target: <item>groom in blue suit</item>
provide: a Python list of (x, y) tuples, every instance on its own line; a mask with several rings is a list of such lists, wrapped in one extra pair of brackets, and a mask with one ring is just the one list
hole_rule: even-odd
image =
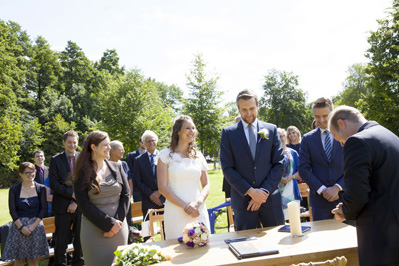
[(221, 145), (220, 158), (224, 176), (231, 186), (231, 195), (232, 207), (235, 213), (234, 218), (235, 225), (237, 230), (255, 229), (261, 223), (263, 227), (274, 226), (284, 224), (284, 218), (281, 201), (281, 195), (277, 187), (282, 177), (283, 171), (283, 159), (284, 161), (283, 149), (277, 133), (277, 129), (275, 125), (256, 120), (259, 107), (257, 96), (251, 90), (243, 90), (238, 95), (236, 101), (242, 120), (234, 125), (224, 128), (221, 137)]

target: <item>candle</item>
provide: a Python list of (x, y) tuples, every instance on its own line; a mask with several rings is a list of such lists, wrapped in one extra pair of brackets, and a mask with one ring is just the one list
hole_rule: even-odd
[(299, 205), (296, 201), (292, 201), (287, 204), (288, 208), (289, 219), (291, 236), (294, 237), (302, 236), (303, 235), (302, 233), (300, 219), (300, 212)]

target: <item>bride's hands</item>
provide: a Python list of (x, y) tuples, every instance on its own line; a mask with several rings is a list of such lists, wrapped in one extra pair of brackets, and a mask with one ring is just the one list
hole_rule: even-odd
[(199, 203), (195, 201), (186, 205), (186, 207), (184, 209), (185, 212), (189, 215), (194, 218), (199, 217), (199, 208), (200, 204), (197, 204)]

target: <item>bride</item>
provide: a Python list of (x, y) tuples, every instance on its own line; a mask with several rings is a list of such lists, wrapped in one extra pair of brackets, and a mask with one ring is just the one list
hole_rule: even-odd
[[(156, 158), (157, 166), (158, 188), (161, 194), (166, 198), (164, 215), (165, 235), (165, 239), (176, 239), (181, 236), (186, 224), (201, 220), (209, 229), (209, 218), (205, 202), (210, 190), (210, 186), (207, 171), (207, 164), (203, 154), (194, 148), (195, 138), (198, 132), (190, 116), (183, 115), (176, 118), (174, 124), (169, 148), (162, 150)], [(199, 181), (201, 182), (202, 190), (200, 190)]]

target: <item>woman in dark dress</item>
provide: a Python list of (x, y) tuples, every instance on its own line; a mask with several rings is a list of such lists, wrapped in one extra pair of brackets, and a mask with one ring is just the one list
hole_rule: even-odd
[(45, 186), (34, 181), (36, 170), (34, 165), (29, 162), (24, 162), (19, 167), (19, 174), (22, 178), (22, 182), (10, 188), (9, 193), (9, 208), (13, 223), (10, 229), (3, 256), (5, 260), (15, 260), (14, 266), (23, 265), (27, 262), (29, 266), (38, 265), (38, 258), (49, 256), (49, 250), (46, 235), (42, 221), (47, 212), (47, 205), (46, 190)]

